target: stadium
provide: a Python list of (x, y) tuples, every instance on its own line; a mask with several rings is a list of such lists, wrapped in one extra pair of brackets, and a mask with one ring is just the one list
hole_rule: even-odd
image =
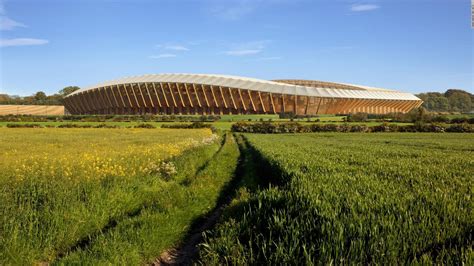
[(242, 77), (223, 75), (193, 74), (151, 74), (130, 77), (109, 81), (76, 91), (65, 98), (65, 107), (68, 113), (73, 114), (267, 114), (290, 113), (301, 115), (365, 113), (381, 114), (397, 112), (405, 113), (421, 105), (422, 101), (412, 94), (392, 90), (347, 84), (308, 80), (277, 80), (271, 81)]

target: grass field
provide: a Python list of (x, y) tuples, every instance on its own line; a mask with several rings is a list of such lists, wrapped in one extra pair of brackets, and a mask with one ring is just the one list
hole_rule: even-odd
[[(186, 244), (196, 225), (205, 222), (216, 209), (225, 210), (218, 224), (205, 233), (204, 241), (199, 246), (199, 264), (368, 264), (474, 264), (473, 237), (474, 220), (473, 209), (474, 135), (458, 133), (399, 133), (363, 134), (355, 133), (247, 134), (213, 133), (208, 129), (150, 129), (124, 128), (136, 122), (108, 122), (121, 128), (0, 128), (0, 265), (41, 264), (132, 265), (152, 263), (166, 251)], [(217, 122), (224, 131), (230, 122)]]
[[(16, 129), (0, 128), (0, 216), (0, 264), (31, 264), (73, 258), (81, 252), (86, 252), (90, 247), (101, 246), (95, 243), (119, 230), (124, 223), (130, 223), (134, 219), (146, 219), (147, 213), (166, 225), (161, 231), (145, 221), (142, 226), (155, 229), (155, 231), (143, 232), (145, 236), (155, 233), (153, 240), (159, 239), (151, 253), (142, 252), (138, 245), (134, 246), (129, 243), (109, 253), (102, 253), (102, 262), (125, 261), (124, 256), (135, 263), (144, 263), (180, 239), (193, 219), (209, 210), (226, 180), (231, 178), (232, 164), (236, 165), (236, 160), (223, 160), (211, 170), (206, 163), (220, 150), (228, 150), (220, 147), (220, 142), (210, 130), (134, 129)], [(195, 195), (203, 187), (195, 182), (197, 172), (206, 177), (199, 180), (214, 188), (204, 192), (205, 198)], [(232, 140), (227, 140), (225, 147), (232, 146)], [(213, 169), (213, 174), (204, 175)], [(226, 172), (219, 172), (223, 167)], [(146, 242), (146, 237), (139, 238)], [(196, 204), (186, 205), (192, 201)]]
[[(242, 184), (238, 196), (228, 208), (219, 226), (207, 234), (206, 241), (201, 247), (201, 259), (204, 264), (228, 263), (233, 264), (340, 264), (353, 263), (398, 264), (421, 263), (461, 264), (472, 265), (474, 261), (473, 243), (474, 213), (473, 185), (474, 181), (474, 137), (470, 134), (376, 134), (370, 135), (333, 133), (329, 134), (260, 135), (244, 135), (254, 149), (252, 158), (247, 160), (260, 170)], [(254, 178), (258, 179), (265, 184), (255, 184)]]

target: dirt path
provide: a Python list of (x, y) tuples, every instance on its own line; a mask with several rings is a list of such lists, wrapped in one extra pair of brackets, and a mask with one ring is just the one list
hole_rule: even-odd
[(205, 217), (194, 224), (190, 230), (183, 243), (178, 247), (164, 251), (153, 263), (153, 265), (191, 265), (198, 256), (199, 251), (198, 246), (203, 240), (203, 233), (215, 226), (224, 210), (234, 197), (235, 193), (236, 187), (242, 176), (244, 170), (245, 158), (245, 154), (239, 144), (240, 155), (234, 177), (224, 189), (221, 195), (225, 195), (217, 201), (217, 206)]
[(162, 253), (158, 259), (152, 265), (191, 265), (193, 260), (197, 257), (199, 250), (197, 245), (203, 241), (202, 233), (211, 228), (216, 224), (225, 207), (225, 204), (221, 204), (221, 205), (214, 209), (205, 219), (202, 223), (197, 226), (186, 239), (184, 243), (177, 248), (168, 250)]

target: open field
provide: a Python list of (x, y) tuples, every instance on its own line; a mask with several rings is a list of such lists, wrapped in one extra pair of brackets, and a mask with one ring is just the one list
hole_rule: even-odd
[(473, 242), (474, 214), (473, 184), (474, 180), (474, 137), (470, 134), (375, 134), (371, 135), (330, 133), (330, 134), (269, 135), (245, 134), (251, 148), (248, 152), (253, 156), (246, 161), (256, 168), (242, 183), (237, 197), (227, 210), (219, 225), (207, 234), (206, 241), (201, 250), (201, 258), (205, 264), (225, 263), (238, 264), (271, 264), (280, 263), (301, 264), (316, 263), (329, 264), (350, 263), (403, 264), (409, 263), (474, 264)]
[[(54, 261), (60, 259), (73, 262), (83, 254), (88, 254), (99, 247), (101, 239), (107, 241), (108, 253), (101, 252), (101, 257), (89, 257), (93, 262), (125, 262), (136, 264), (152, 260), (165, 249), (171, 247), (183, 237), (190, 223), (213, 207), (223, 184), (230, 179), (238, 157), (238, 151), (231, 137), (226, 139), (225, 148), (220, 148), (220, 140), (208, 130), (137, 129), (13, 129), (0, 128), (0, 247), (0, 264), (28, 264)], [(148, 230), (137, 236), (137, 223)], [(214, 156), (225, 156), (213, 164), (207, 163)], [(118, 237), (128, 240), (120, 245)], [(201, 182), (207, 183), (204, 188)]]
[[(382, 264), (413, 263), (472, 264), (474, 260), (473, 243), (474, 220), (472, 190), (474, 166), (474, 135), (459, 133), (351, 133), (237, 134), (235, 139), (230, 133), (213, 134), (209, 129), (152, 129), (124, 128), (140, 122), (105, 122), (121, 128), (0, 128), (0, 259), (0, 264), (29, 264), (48, 263), (71, 264), (141, 264), (153, 262), (177, 248), (188, 245), (191, 232), (200, 236), (202, 231), (208, 230), (199, 248), (199, 257), (189, 256), (205, 264), (233, 263), (237, 264), (374, 263)], [(194, 232), (196, 226), (207, 221), (217, 208), (225, 211), (216, 226)], [(102, 124), (98, 122), (74, 122), (81, 124)], [(230, 126), (232, 122), (213, 122)], [(38, 122), (62, 124), (67, 122)]]

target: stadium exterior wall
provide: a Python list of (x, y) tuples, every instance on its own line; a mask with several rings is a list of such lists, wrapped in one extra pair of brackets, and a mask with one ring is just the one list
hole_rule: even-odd
[(412, 94), (382, 89), (328, 82), (296, 80), (289, 80), (269, 81), (240, 77), (217, 75), (189, 74), (158, 74), (126, 78), (107, 82), (74, 92), (65, 98), (65, 108), (72, 114), (247, 114), (262, 114), (293, 113), (299, 115), (334, 114), (345, 114), (362, 112), (380, 114), (395, 112), (405, 113), (421, 105), (422, 101)]

